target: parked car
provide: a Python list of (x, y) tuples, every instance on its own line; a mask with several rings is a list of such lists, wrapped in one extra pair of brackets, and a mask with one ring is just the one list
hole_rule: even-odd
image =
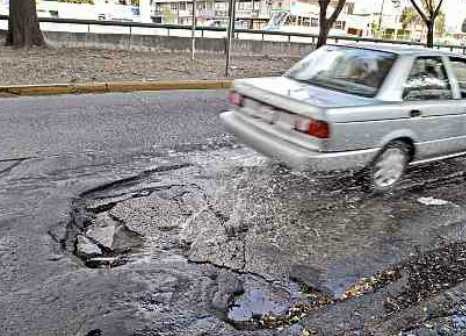
[(340, 171), (345, 170), (364, 171), (370, 186), (377, 191), (387, 192), (402, 178), (408, 165), (413, 165), (462, 155), (466, 155), (466, 57), (419, 47), (385, 46), (341, 46), (327, 45), (311, 53), (281, 77), (235, 80), (230, 96), (231, 103), (235, 106), (234, 110), (220, 114), (224, 124), (238, 139), (266, 156), (277, 159), (292, 168), (310, 171)]

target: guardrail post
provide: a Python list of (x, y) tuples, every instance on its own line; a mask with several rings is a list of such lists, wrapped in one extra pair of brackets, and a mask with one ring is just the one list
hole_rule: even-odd
[(129, 26), (129, 33), (128, 46), (128, 50), (132, 49), (131, 48), (132, 32), (132, 26)]
[(88, 31), (89, 35), (91, 31), (91, 26), (92, 25), (88, 24)]
[(288, 43), (291, 44), (291, 35), (288, 35)]
[(229, 21), (228, 22), (227, 36), (226, 53), (225, 76), (227, 79), (230, 75), (231, 56), (232, 42), (233, 37), (234, 38), (235, 31), (235, 27), (236, 5), (236, 0), (229, 0), (228, 17)]
[(262, 38), (262, 41), (264, 41), (264, 33), (261, 34)]
[(193, 61), (195, 60), (195, 56), (196, 38), (196, 0), (193, 0), (192, 5), (193, 5), (192, 16), (192, 32), (191, 56), (191, 60)]

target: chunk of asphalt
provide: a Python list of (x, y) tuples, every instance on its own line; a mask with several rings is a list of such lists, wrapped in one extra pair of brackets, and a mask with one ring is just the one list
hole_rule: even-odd
[(135, 248), (141, 247), (143, 242), (141, 235), (128, 229), (125, 225), (121, 225), (116, 228), (113, 241), (112, 251), (117, 252), (126, 252), (131, 250)]
[(84, 236), (80, 235), (77, 237), (76, 246), (76, 255), (81, 258), (85, 259), (89, 259), (103, 255), (102, 254), (102, 250), (95, 244), (89, 239)]
[(108, 226), (106, 227), (93, 227), (87, 231), (86, 235), (95, 241), (103, 247), (104, 247), (109, 250), (113, 250), (114, 236), (116, 231), (116, 227), (114, 226)]
[(118, 223), (111, 218), (107, 213), (103, 213), (98, 215), (97, 215), (94, 221), (95, 225), (93, 225), (87, 230), (86, 235), (90, 238), (96, 242), (101, 246), (111, 251), (114, 243), (114, 238)]
[(102, 213), (96, 217), (95, 225), (92, 226), (87, 230), (86, 235), (104, 249), (113, 252), (125, 252), (141, 245), (141, 236), (137, 233), (130, 230), (124, 225), (119, 223), (111, 218), (108, 214)]
[(233, 300), (234, 296), (239, 294), (243, 292), (243, 288), (242, 281), (235, 275), (228, 272), (223, 272), (218, 276), (217, 281), (218, 284), (213, 296), (211, 304), (213, 308), (222, 312), (226, 313), (229, 307)]

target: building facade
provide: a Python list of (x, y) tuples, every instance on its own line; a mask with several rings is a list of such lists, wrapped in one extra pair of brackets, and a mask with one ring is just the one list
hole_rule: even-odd
[[(151, 21), (157, 23), (170, 24), (191, 25), (192, 21), (193, 1), (179, 0), (150, 0), (151, 15)], [(267, 23), (270, 17), (270, 2), (267, 0), (251, 0), (247, 1), (236, 1), (236, 8), (237, 27), (247, 29), (259, 29)], [(226, 27), (228, 20), (228, 16), (229, 0), (196, 0), (196, 16), (197, 24), (201, 26)]]

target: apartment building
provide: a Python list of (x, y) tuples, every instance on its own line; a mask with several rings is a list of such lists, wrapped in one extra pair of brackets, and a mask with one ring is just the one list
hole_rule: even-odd
[[(305, 1), (291, 0), (273, 0), (272, 5), (272, 16), (270, 25), (267, 27), (270, 29), (302, 33), (315, 34), (319, 34), (319, 17), (320, 9), (318, 0), (309, 0)], [(331, 35), (344, 35), (367, 36), (369, 29), (369, 14), (365, 13), (357, 13), (355, 4), (358, 2), (356, 1), (347, 1), (341, 13), (335, 22), (330, 32)], [(327, 17), (334, 11), (337, 1), (332, 1), (329, 7)]]
[[(193, 1), (179, 0), (150, 0), (151, 14), (152, 22), (167, 24), (172, 24), (191, 25), (192, 21)], [(250, 29), (259, 28), (267, 23), (270, 17), (270, 6), (268, 0), (252, 0), (244, 1), (238, 0), (236, 4), (237, 27)], [(222, 27), (227, 26), (229, 2), (228, 0), (196, 0), (196, 16), (197, 24), (201, 26), (213, 26)]]

